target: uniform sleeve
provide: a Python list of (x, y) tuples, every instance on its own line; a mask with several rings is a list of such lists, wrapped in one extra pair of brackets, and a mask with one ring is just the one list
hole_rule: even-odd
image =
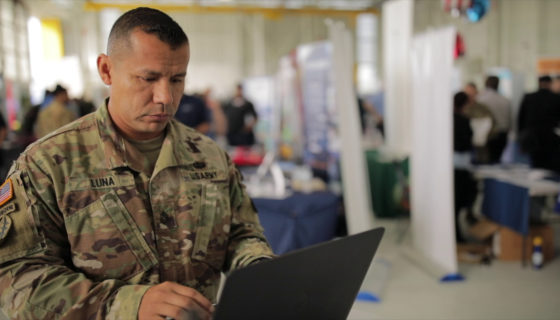
[(13, 194), (0, 208), (1, 212), (10, 219), (11, 225), (0, 245), (0, 306), (10, 319), (136, 319), (138, 307), (142, 297), (149, 286), (139, 285), (130, 285), (118, 280), (107, 280), (96, 283), (75, 270), (69, 256), (69, 246), (61, 213), (55, 210), (56, 202), (53, 197), (47, 196), (52, 192), (47, 176), (41, 173), (12, 168), (8, 181), (13, 186)]
[(273, 253), (265, 237), (255, 208), (244, 187), (240, 173), (228, 158), (230, 186), (230, 201), (232, 216), (232, 220), (230, 237), (228, 249), (228, 259), (227, 264), (229, 270), (240, 268), (262, 259), (267, 259), (273, 257)]

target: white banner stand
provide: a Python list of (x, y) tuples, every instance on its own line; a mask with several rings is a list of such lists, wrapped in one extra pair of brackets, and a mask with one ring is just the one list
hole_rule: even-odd
[(329, 26), (329, 36), (332, 43), (332, 76), (334, 87), (334, 95), (337, 111), (339, 132), (341, 141), (341, 166), (344, 200), (348, 232), (350, 234), (354, 234), (372, 229), (374, 225), (372, 210), (369, 204), (369, 185), (364, 153), (362, 149), (359, 116), (359, 111), (356, 93), (353, 86), (353, 56), (351, 36), (350, 32), (345, 28), (343, 24), (330, 21)]
[[(340, 156), (345, 210), (348, 233), (353, 234), (372, 229), (374, 225), (374, 217), (369, 195), (369, 184), (364, 152), (362, 148), (361, 127), (359, 120), (357, 97), (352, 76), (353, 72), (353, 47), (350, 33), (343, 24), (330, 21), (329, 26), (329, 33), (332, 44), (332, 76), (334, 87), (334, 95), (338, 118), (338, 125), (341, 142)], [(374, 302), (380, 302), (380, 292), (384, 285), (384, 281), (388, 274), (388, 268), (376, 264), (376, 268), (372, 268), (379, 273), (370, 272), (358, 296), (358, 300)]]
[(384, 119), (385, 131), (385, 143), (389, 150), (398, 155), (409, 155), (411, 150), (411, 88), (410, 49), (412, 40), (414, 4), (412, 0), (395, 0), (384, 2), (382, 7), (383, 41), (383, 68), (385, 95), (385, 115)]
[(432, 263), (431, 270), (441, 275), (441, 281), (463, 280), (462, 276), (458, 273), (455, 233), (453, 171), (453, 137), (452, 122), (453, 94), (451, 85), (453, 76), (453, 51), (456, 33), (455, 28), (449, 27), (424, 33), (414, 37), (412, 49), (412, 129), (411, 180), (411, 221), (414, 250), (421, 255), (413, 259), (421, 264)]

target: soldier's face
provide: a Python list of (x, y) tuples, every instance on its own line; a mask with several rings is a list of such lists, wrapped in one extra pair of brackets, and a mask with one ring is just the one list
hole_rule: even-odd
[[(105, 83), (111, 86), (110, 98), (108, 108), (113, 121), (119, 129), (126, 137), (137, 140), (142, 140), (154, 138), (160, 135), (177, 110), (184, 89), (186, 72), (189, 59), (189, 48), (186, 44), (174, 50), (167, 44), (159, 40), (157, 36), (138, 31), (133, 31), (130, 36), (130, 48), (121, 48), (113, 55), (98, 58), (98, 66), (102, 78)], [(106, 74), (102, 71), (103, 67), (103, 59), (106, 59)]]

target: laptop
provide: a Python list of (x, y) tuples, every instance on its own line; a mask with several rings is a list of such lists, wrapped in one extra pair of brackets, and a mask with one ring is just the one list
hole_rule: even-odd
[(215, 320), (277, 320), (346, 319), (349, 313), (383, 235), (385, 228), (377, 228), (372, 230), (323, 243), (292, 252), (272, 260), (263, 262), (234, 271), (227, 277), (213, 318)]

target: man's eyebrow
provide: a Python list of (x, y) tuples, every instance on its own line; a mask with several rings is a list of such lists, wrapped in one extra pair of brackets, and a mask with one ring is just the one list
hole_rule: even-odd
[(176, 74), (171, 77), (186, 77), (186, 72), (183, 72)]
[[(160, 72), (153, 71), (149, 70), (142, 70), (141, 73), (142, 74), (149, 76), (151, 76), (158, 77), (162, 75)], [(172, 75), (172, 77), (186, 77), (186, 72), (183, 72), (179, 73)]]
[(148, 76), (159, 76), (162, 74), (159, 72), (148, 70), (140, 70), (139, 73), (140, 74)]

